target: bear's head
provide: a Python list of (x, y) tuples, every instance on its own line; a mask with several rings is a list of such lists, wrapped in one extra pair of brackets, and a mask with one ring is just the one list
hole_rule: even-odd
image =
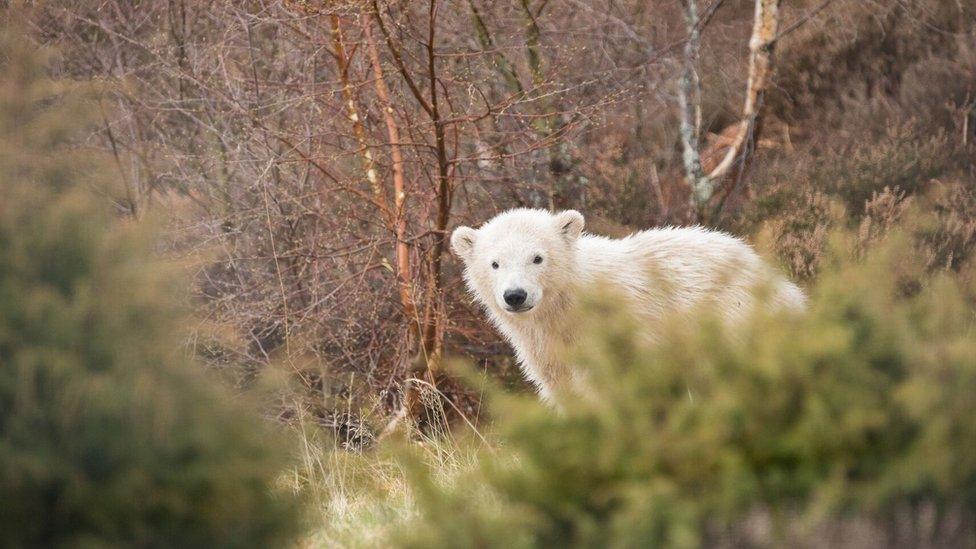
[(459, 227), (451, 235), (451, 246), (455, 253), (464, 263), (466, 283), (478, 300), (498, 315), (523, 315), (558, 305), (573, 283), (577, 241), (583, 230), (584, 218), (578, 211), (568, 210), (554, 214), (544, 210), (530, 209), (515, 209), (498, 215), (476, 230), (469, 227)]

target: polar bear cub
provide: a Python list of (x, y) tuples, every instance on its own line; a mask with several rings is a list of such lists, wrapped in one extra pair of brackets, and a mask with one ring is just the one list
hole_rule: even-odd
[(576, 387), (580, 375), (559, 359), (576, 338), (578, 297), (585, 291), (613, 293), (647, 326), (647, 336), (653, 340), (662, 322), (677, 321), (682, 314), (697, 308), (708, 308), (730, 325), (746, 315), (760, 295), (764, 306), (801, 310), (806, 300), (802, 291), (766, 264), (747, 243), (730, 235), (697, 227), (656, 229), (639, 232), (618, 240), (583, 233), (584, 218), (578, 211), (563, 211), (555, 214), (538, 209), (514, 209), (498, 215), (479, 228), (458, 227), (451, 236), (451, 247), (464, 264), (464, 275), (469, 291), (484, 306), (493, 323), (513, 347), (524, 374), (535, 384), (543, 400), (552, 401), (559, 392)]

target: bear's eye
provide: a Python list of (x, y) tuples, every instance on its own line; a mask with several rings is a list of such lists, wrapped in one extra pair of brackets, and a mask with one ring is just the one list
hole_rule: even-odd
[(499, 267), (499, 265), (497, 261), (493, 261), (491, 264), (492, 268), (494, 269), (498, 269)]
[(533, 263), (536, 264), (541, 264), (543, 261), (543, 259), (541, 255), (536, 255), (533, 260)]

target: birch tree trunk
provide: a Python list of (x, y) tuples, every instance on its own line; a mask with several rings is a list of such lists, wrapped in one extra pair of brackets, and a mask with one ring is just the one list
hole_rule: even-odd
[[(718, 163), (708, 174), (704, 174), (701, 166), (700, 139), (700, 88), (697, 76), (697, 62), (700, 43), (701, 21), (698, 16), (696, 0), (685, 0), (686, 19), (689, 35), (685, 50), (685, 71), (679, 83), (678, 91), (684, 164), (687, 180), (692, 191), (691, 205), (697, 219), (701, 220), (719, 188), (726, 180), (736, 165), (743, 166), (758, 139), (761, 122), (761, 107), (773, 67), (773, 56), (779, 21), (779, 7), (781, 0), (756, 0), (753, 27), (749, 45), (750, 52), (749, 68), (744, 105), (732, 139), (724, 155)], [(725, 184), (727, 197), (732, 187)]]
[(703, 173), (700, 154), (701, 106), (700, 81), (697, 68), (700, 45), (700, 22), (696, 0), (685, 0), (685, 18), (688, 35), (684, 50), (684, 70), (679, 82), (678, 96), (680, 115), (680, 133), (683, 151), (683, 162), (690, 189), (690, 204), (692, 212), (699, 212), (708, 201), (713, 192), (714, 182)]

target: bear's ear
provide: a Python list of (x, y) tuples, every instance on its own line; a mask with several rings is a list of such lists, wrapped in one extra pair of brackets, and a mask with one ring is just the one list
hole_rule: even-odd
[(580, 212), (573, 210), (566, 210), (556, 215), (556, 224), (561, 233), (570, 241), (577, 239), (580, 235), (584, 227), (584, 217)]
[(469, 227), (464, 226), (456, 228), (451, 236), (451, 246), (455, 254), (463, 260), (466, 261), (470, 258), (477, 234), (477, 231)]

